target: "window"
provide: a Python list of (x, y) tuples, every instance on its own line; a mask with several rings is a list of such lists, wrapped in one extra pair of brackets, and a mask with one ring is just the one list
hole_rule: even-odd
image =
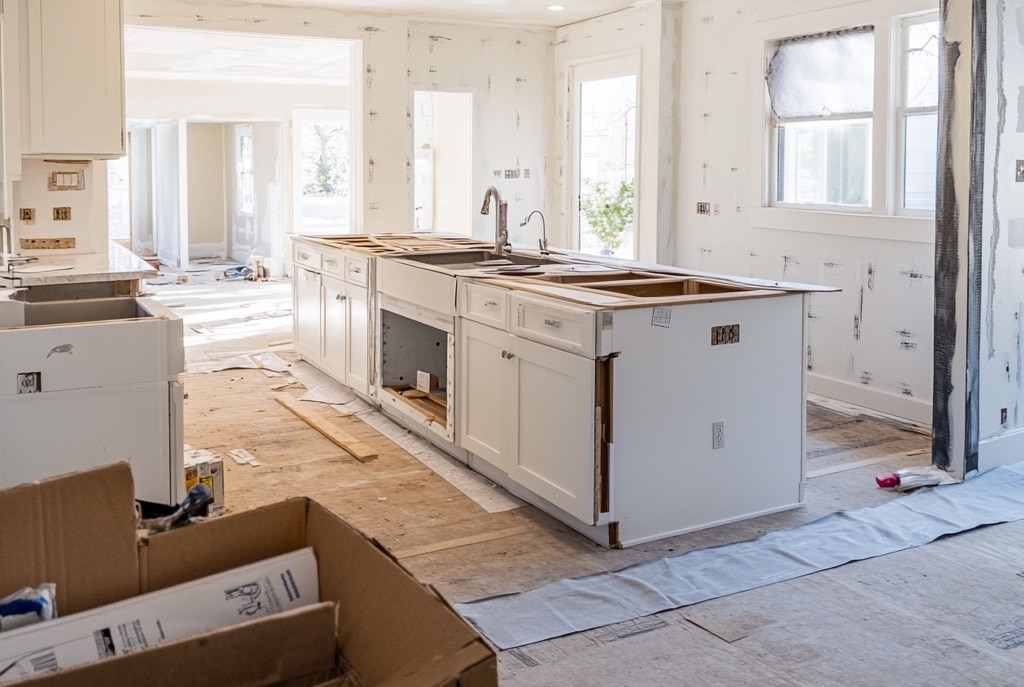
[(937, 133), (939, 19), (933, 14), (887, 20), (853, 28), (783, 39), (773, 42), (766, 77), (770, 108), (768, 204), (773, 206), (880, 214), (928, 214), (934, 212)]
[(899, 195), (901, 209), (909, 211), (934, 211), (936, 192), (936, 175), (939, 75), (938, 57), (940, 24), (936, 17), (906, 19), (902, 23), (901, 78), (900, 99), (897, 119), (901, 135), (901, 169)]
[(235, 209), (237, 213), (252, 216), (255, 210), (255, 186), (253, 140), (253, 133), (252, 126), (248, 124), (242, 124), (234, 126), (235, 140), (235, 172), (236, 176), (235, 199)]
[(774, 198), (776, 202), (868, 208), (871, 200), (871, 139), (874, 81), (874, 38), (872, 26), (853, 30), (789, 39), (779, 43), (769, 66), (768, 85), (772, 107), (778, 175)]
[(293, 144), (296, 155), (296, 226), (305, 233), (347, 233), (351, 228), (351, 133), (347, 111), (313, 111), (295, 111), (294, 116), (295, 139)]

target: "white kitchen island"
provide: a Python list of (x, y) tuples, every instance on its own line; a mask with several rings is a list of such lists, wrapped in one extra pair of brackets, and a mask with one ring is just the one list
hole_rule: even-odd
[(28, 263), (21, 267), (58, 265), (61, 269), (14, 270), (5, 276), (12, 288), (0, 289), (0, 416), (4, 423), (0, 460), (0, 488), (124, 460), (131, 465), (138, 499), (165, 505), (177, 504), (184, 496), (183, 433), (183, 391), (179, 376), (184, 370), (182, 321), (170, 311), (151, 299), (137, 297), (139, 279), (156, 273), (150, 266), (115, 244), (107, 255), (67, 255)]
[[(804, 317), (806, 293), (822, 289), (808, 285), (779, 284), (565, 253), (547, 256), (517, 250), (496, 266), (488, 249), (463, 247), (453, 251), (383, 254), (374, 258), (373, 317), (366, 335), (373, 341), (375, 375), (372, 396), (384, 412), (507, 489), (605, 546), (622, 547), (799, 506), (803, 500), (805, 413)], [(424, 378), (440, 388), (416, 388)]]

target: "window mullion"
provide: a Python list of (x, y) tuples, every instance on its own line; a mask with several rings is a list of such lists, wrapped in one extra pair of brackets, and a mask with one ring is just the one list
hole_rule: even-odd
[(895, 159), (890, 141), (897, 140), (895, 123), (892, 115), (894, 98), (898, 84), (892, 78), (893, 52), (893, 34), (891, 21), (883, 19), (875, 22), (875, 67), (872, 157), (871, 169), (872, 173), (871, 187), (872, 191), (871, 212), (875, 214), (891, 214), (895, 206), (895, 193), (890, 182), (895, 166)]

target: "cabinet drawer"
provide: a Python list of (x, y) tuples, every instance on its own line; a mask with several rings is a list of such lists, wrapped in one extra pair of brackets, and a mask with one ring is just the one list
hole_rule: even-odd
[(330, 274), (343, 279), (344, 273), (345, 257), (341, 251), (327, 250), (321, 254), (320, 262), (323, 273)]
[(304, 266), (317, 271), (321, 270), (321, 255), (320, 251), (307, 245), (300, 243), (295, 243), (293, 246), (293, 260), (296, 264)]
[(504, 331), (508, 331), (508, 290), (470, 281), (460, 281), (461, 290), (458, 300), (458, 309), (461, 316), (467, 319), (496, 327)]
[(595, 356), (596, 314), (594, 310), (568, 306), (560, 302), (515, 293), (510, 296), (512, 309), (512, 333), (527, 339), (591, 358)]
[(368, 282), (369, 262), (367, 257), (358, 255), (345, 254), (345, 270), (344, 277), (347, 282), (362, 286), (367, 286)]

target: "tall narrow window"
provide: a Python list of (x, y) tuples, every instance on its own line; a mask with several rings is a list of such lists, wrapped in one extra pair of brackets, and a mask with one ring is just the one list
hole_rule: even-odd
[(236, 182), (235, 207), (238, 214), (253, 215), (255, 210), (255, 188), (254, 165), (253, 136), (252, 126), (248, 124), (242, 124), (234, 126), (235, 136), (235, 159)]
[(936, 17), (904, 19), (902, 23), (901, 78), (900, 99), (897, 115), (897, 122), (901, 135), (900, 159), (901, 181), (899, 190), (901, 210), (934, 212), (936, 188), (938, 100), (939, 89), (938, 56), (940, 41), (940, 23)]
[(871, 207), (871, 172), (872, 122), (874, 103), (874, 34), (871, 26), (782, 40), (777, 44), (768, 69), (767, 82), (771, 102), (774, 136), (775, 178), (773, 198), (775, 204), (795, 204), (817, 206), (839, 206), (850, 209)]
[(635, 186), (636, 128), (638, 113), (637, 84), (637, 61), (634, 55), (600, 62), (577, 65), (573, 70), (575, 102), (575, 179), (578, 202), (573, 213), (577, 247), (581, 252), (631, 258), (635, 255), (635, 215), (634, 208)]

